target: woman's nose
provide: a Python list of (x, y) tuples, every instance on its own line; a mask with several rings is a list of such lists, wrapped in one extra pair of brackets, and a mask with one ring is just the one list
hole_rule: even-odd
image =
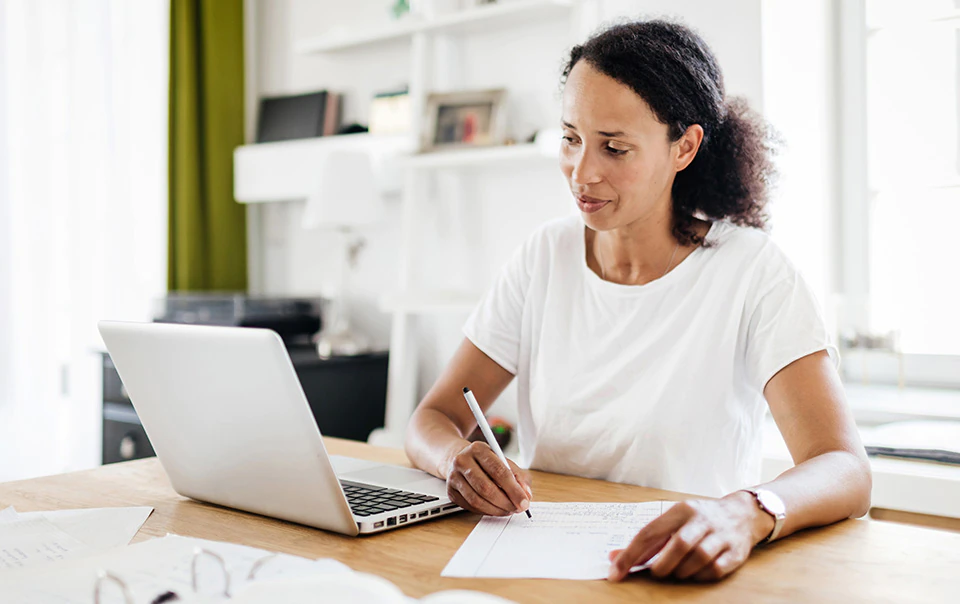
[(571, 174), (571, 179), (578, 184), (592, 184), (600, 181), (600, 173), (592, 154), (582, 149), (573, 159), (573, 168)]

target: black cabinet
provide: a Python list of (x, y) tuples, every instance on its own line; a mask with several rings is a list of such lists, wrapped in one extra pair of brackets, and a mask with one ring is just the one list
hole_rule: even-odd
[[(387, 382), (388, 353), (384, 352), (348, 357), (339, 357), (321, 360), (312, 346), (290, 346), (288, 351), (318, 426), (323, 435), (365, 441), (371, 431), (384, 425)], [(112, 361), (107, 353), (103, 353), (103, 464), (154, 456), (154, 451), (149, 442)]]
[(140, 422), (112, 361), (108, 354), (103, 353), (102, 358), (103, 393), (102, 462), (105, 464), (153, 456), (155, 454), (145, 434)]
[(291, 359), (318, 426), (323, 435), (362, 441), (366, 441), (373, 429), (384, 427), (387, 385), (388, 353), (384, 352), (348, 357), (319, 358), (314, 347), (310, 346), (305, 348), (289, 348)]

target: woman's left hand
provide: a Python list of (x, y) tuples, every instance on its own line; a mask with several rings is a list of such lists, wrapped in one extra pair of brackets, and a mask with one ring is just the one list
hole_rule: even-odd
[(733, 572), (746, 561), (754, 545), (765, 538), (773, 529), (774, 519), (759, 508), (752, 494), (739, 490), (719, 500), (690, 500), (676, 504), (665, 513), (640, 530), (626, 549), (610, 552), (611, 568), (608, 580), (619, 581), (625, 578), (633, 566), (643, 564), (659, 553), (651, 568), (652, 575), (660, 578), (672, 576), (678, 579), (693, 579), (699, 581), (717, 580)]

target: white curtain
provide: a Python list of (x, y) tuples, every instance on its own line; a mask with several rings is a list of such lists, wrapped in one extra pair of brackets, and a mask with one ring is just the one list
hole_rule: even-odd
[(95, 325), (102, 318), (148, 320), (166, 285), (166, 193), (168, 34), (168, 0), (0, 0), (0, 481), (91, 467), (99, 463), (101, 430), (100, 339)]

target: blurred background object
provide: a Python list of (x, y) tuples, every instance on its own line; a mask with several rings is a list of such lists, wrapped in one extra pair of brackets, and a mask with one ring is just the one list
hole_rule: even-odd
[(370, 107), (369, 132), (376, 134), (405, 134), (409, 132), (412, 126), (411, 120), (412, 119), (409, 90), (405, 88), (394, 91), (377, 93), (373, 99)]
[[(494, 416), (487, 419), (491, 429), (501, 449), (507, 449), (512, 442), (513, 430), (513, 426), (503, 418)], [(479, 427), (476, 427), (466, 439), (471, 442), (485, 442), (485, 439)]]
[(153, 320), (157, 322), (262, 328), (274, 330), (288, 344), (309, 343), (311, 337), (320, 330), (322, 301), (315, 299), (304, 299), (266, 296), (252, 296), (242, 293), (188, 293), (178, 292), (169, 294), (157, 301), (157, 310)]
[(363, 152), (344, 151), (328, 154), (321, 168), (316, 192), (308, 197), (303, 220), (303, 229), (325, 229), (333, 232), (343, 241), (344, 251), (341, 262), (339, 284), (332, 294), (325, 326), (317, 335), (315, 342), (321, 358), (362, 354), (370, 350), (370, 340), (359, 331), (351, 327), (346, 307), (352, 273), (357, 269), (359, 256), (365, 245), (365, 239), (358, 233), (362, 229), (383, 219), (383, 203), (370, 155)]

